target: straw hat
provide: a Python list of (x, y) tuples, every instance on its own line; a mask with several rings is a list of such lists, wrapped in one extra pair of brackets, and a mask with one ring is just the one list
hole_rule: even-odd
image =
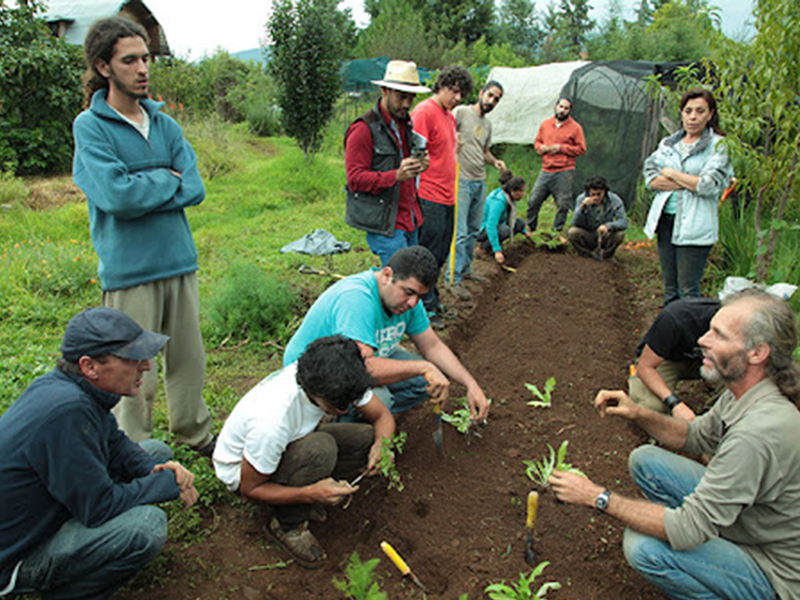
[(387, 65), (383, 80), (372, 80), (372, 83), (376, 85), (410, 93), (427, 93), (432, 92), (430, 88), (420, 85), (420, 82), (416, 64), (411, 61), (392, 60)]

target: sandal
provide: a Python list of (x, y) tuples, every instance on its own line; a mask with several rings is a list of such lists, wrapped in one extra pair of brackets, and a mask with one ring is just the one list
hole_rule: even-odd
[(327, 559), (327, 555), (314, 536), (308, 529), (308, 523), (304, 522), (294, 529), (284, 530), (277, 519), (273, 517), (265, 527), (266, 534), (297, 561), (303, 567), (313, 569), (321, 567)]

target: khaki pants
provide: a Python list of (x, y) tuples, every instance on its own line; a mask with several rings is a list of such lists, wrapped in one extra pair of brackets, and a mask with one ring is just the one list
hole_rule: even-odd
[[(159, 280), (130, 288), (103, 292), (103, 302), (105, 306), (121, 310), (130, 316), (144, 329), (171, 336), (163, 351), (163, 362), (169, 429), (176, 437), (176, 442), (194, 447), (201, 447), (211, 441), (211, 417), (203, 399), (203, 388), (205, 369), (205, 352), (199, 325), (199, 293), (196, 272), (185, 275)], [(121, 429), (133, 440), (138, 442), (150, 438), (152, 430), (152, 409), (158, 382), (158, 366), (154, 358), (151, 370), (145, 373), (142, 389), (136, 397), (124, 397), (113, 410)]]
[[(679, 381), (700, 379), (700, 367), (703, 362), (699, 359), (694, 360), (678, 361), (665, 360), (655, 369), (664, 380), (669, 389), (674, 391)], [(657, 396), (636, 376), (628, 378), (628, 394), (634, 402), (654, 411), (664, 414), (670, 414), (666, 404)]]

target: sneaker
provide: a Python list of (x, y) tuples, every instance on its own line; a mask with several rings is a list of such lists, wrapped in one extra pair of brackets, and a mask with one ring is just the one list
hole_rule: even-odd
[(440, 317), (444, 319), (456, 319), (458, 316), (458, 312), (443, 305), (439, 304), (436, 309), (436, 314)]
[(471, 272), (463, 275), (463, 279), (471, 281), (482, 284), (488, 283), (488, 279), (485, 277)]
[(195, 452), (207, 458), (212, 458), (215, 448), (217, 441), (217, 436), (213, 436), (211, 440), (206, 444), (202, 446), (192, 448)]
[(442, 330), (446, 328), (446, 324), (442, 318), (438, 314), (434, 313), (429, 313), (428, 315), (431, 327), (435, 330)]
[(265, 533), (302, 566), (306, 568), (313, 569), (321, 567), (328, 557), (312, 533), (308, 530), (308, 523), (304, 522), (294, 529), (284, 530), (277, 518), (273, 517), (265, 527)]
[(469, 291), (462, 283), (457, 283), (447, 286), (448, 291), (459, 301), (464, 301), (469, 302), (473, 300), (472, 295)]

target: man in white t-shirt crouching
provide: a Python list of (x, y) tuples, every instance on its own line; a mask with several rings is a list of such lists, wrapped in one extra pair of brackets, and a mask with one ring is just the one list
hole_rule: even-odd
[[(273, 516), (265, 531), (301, 565), (308, 568), (320, 567), (327, 556), (308, 528), (308, 519), (320, 521), (325, 519), (324, 505), (335, 505), (359, 489), (346, 481), (359, 472), (373, 473), (380, 458), (381, 440), (394, 436), (395, 426), (394, 418), (384, 404), (374, 396), (370, 387), (373, 383), (358, 347), (351, 339), (336, 335), (315, 340), (297, 361), (268, 376), (242, 398), (233, 410), (220, 433), (213, 457), (216, 474), (231, 491), (240, 493), (245, 499), (273, 507)], [(353, 404), (370, 423), (319, 423), (325, 415), (344, 415)]]

